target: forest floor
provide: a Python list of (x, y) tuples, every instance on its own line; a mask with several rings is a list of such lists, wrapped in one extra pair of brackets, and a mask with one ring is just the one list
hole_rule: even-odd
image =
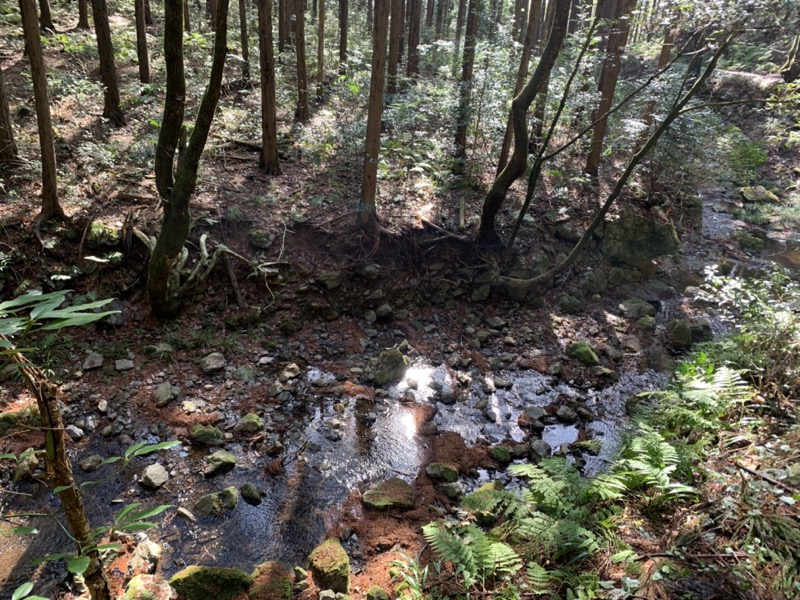
[[(71, 454), (76, 464), (92, 455), (111, 456), (140, 441), (186, 440), (195, 424), (219, 426), (240, 462), (235, 472), (213, 481), (202, 476), (207, 451), (187, 444), (156, 459), (166, 465), (171, 480), (156, 492), (138, 486), (141, 470), (153, 457), (117, 473), (110, 464), (96, 476), (76, 470), (81, 481), (102, 477), (90, 495), (89, 511), (98, 524), (109, 522), (120, 503), (167, 503), (190, 508), (201, 494), (251, 481), (267, 493), (262, 506), (240, 506), (237, 514), (188, 522), (170, 515), (151, 537), (165, 545), (164, 574), (195, 562), (249, 568), (262, 560), (279, 559), (298, 565), (323, 535), (338, 534), (352, 555), (355, 597), (376, 584), (391, 590), (390, 565), (403, 556), (430, 558), (419, 528), (458, 507), (424, 471), (429, 462), (454, 463), (465, 476), (465, 492), (503, 474), (504, 466), (490, 453), (493, 445), (522, 443), (518, 418), (536, 394), (553, 430), (574, 429), (575, 438), (553, 445), (556, 452), (571, 454), (570, 444), (595, 434), (592, 424), (622, 418), (603, 406), (603, 390), (613, 390), (609, 405), (619, 407), (633, 392), (658, 390), (674, 367), (677, 354), (665, 334), (666, 323), (681, 316), (705, 316), (685, 288), (702, 285), (708, 265), (763, 269), (770, 253), (782, 265), (797, 269), (796, 223), (789, 219), (764, 225), (779, 240), (759, 253), (745, 253), (732, 234), (755, 227), (728, 214), (742, 207), (731, 190), (708, 192), (703, 215), (682, 222), (680, 253), (660, 259), (653, 274), (587, 295), (576, 309), (565, 310), (563, 295), (582, 296), (587, 274), (611, 268), (596, 244), (553, 289), (517, 302), (487, 287), (503, 259), (427, 224), (431, 222), (467, 238), (473, 233), (486, 181), (475, 175), (467, 184), (440, 175), (436, 147), (427, 142), (446, 126), (431, 116), (413, 136), (392, 146), (380, 183), (381, 238), (376, 240), (355, 232), (361, 122), (365, 112), (347, 83), (333, 82), (306, 127), (293, 125), (288, 102), (281, 105), (282, 176), (268, 179), (258, 170), (258, 94), (250, 88), (224, 96), (192, 203), (194, 225), (189, 246), (194, 261), (201, 234), (247, 258), (221, 263), (176, 319), (162, 322), (151, 316), (144, 294), (148, 254), (131, 229), (157, 234), (160, 216), (151, 166), (159, 99), (137, 83), (130, 61), (120, 67), (129, 126), (112, 130), (99, 116), (101, 99), (88, 62), (90, 37), (56, 34), (46, 48), (49, 69), (63, 74), (51, 83), (65, 221), (46, 224), (43, 249), (31, 229), (38, 190), (34, 119), (18, 42), (0, 56), (27, 163), (4, 174), (0, 210), (0, 289), (7, 298), (32, 289), (72, 289), (75, 298), (117, 298), (113, 322), (38, 339), (32, 358), (61, 383), (67, 423), (76, 428)], [(571, 214), (573, 230), (581, 230), (609, 181), (569, 183), (565, 192), (550, 179), (520, 239), (512, 273), (567, 254), (573, 243), (560, 215)], [(42, 539), (0, 538), (0, 597), (31, 577), (30, 561), (70, 545), (56, 526), (41, 525)], [(648, 569), (673, 548), (684, 519), (698, 518), (690, 507), (667, 522), (656, 519), (621, 532), (644, 555)], [(359, 497), (369, 483), (392, 474), (411, 481), (418, 497), (414, 509), (400, 513), (364, 510)], [(652, 586), (647, 597), (768, 597), (733, 591), (735, 580), (698, 571), (693, 576)], [(420, 379), (382, 387), (373, 382), (382, 350), (401, 346)], [(49, 514), (58, 504), (43, 483), (35, 478), (15, 484), (8, 505)], [(71, 598), (61, 565), (38, 566), (37, 594)], [(33, 400), (20, 384), (10, 379), (0, 389), (3, 413), (23, 413)], [(797, 156), (775, 155), (763, 169), (782, 184), (795, 185)], [(570, 342), (587, 341), (600, 352), (602, 369), (587, 367), (565, 354)], [(0, 437), (0, 453), (19, 453), (41, 442), (31, 429)], [(619, 305), (630, 298), (642, 298), (658, 309), (653, 324), (624, 316)], [(267, 423), (255, 436), (234, 430), (247, 413), (258, 413)], [(506, 233), (522, 197), (517, 189), (501, 216), (501, 232)], [(120, 592), (127, 577), (127, 555), (114, 564), (112, 582)], [(590, 408), (566, 425), (555, 416), (561, 406)], [(796, 449), (797, 440), (766, 435), (756, 443)], [(225, 357), (220, 370), (205, 369), (202, 360), (217, 351)], [(702, 554), (710, 564), (741, 559), (717, 554), (713, 546)], [(157, 407), (155, 395), (167, 382), (170, 397)], [(9, 464), (2, 469), (4, 489), (14, 473)], [(466, 228), (458, 228), (462, 201)], [(725, 328), (712, 319), (717, 335)], [(539, 383), (549, 391), (530, 392)]]

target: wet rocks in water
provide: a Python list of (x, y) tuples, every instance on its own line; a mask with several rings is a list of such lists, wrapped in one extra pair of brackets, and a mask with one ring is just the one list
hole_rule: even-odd
[(180, 391), (178, 387), (172, 385), (168, 380), (159, 384), (153, 394), (153, 399), (156, 407), (164, 407), (175, 398), (179, 395)]
[(364, 493), (362, 499), (363, 503), (370, 507), (378, 509), (387, 509), (398, 508), (402, 509), (413, 508), (416, 498), (413, 488), (406, 482), (401, 479), (395, 477), (375, 484), (369, 487)]
[(261, 417), (254, 413), (249, 413), (240, 419), (236, 424), (233, 431), (240, 433), (257, 433), (263, 430), (264, 426), (264, 422)]
[(599, 359), (591, 345), (583, 341), (579, 341), (570, 345), (567, 350), (567, 355), (578, 360), (586, 366), (593, 366), (599, 364)]
[(208, 426), (197, 424), (194, 427), (189, 435), (189, 439), (192, 444), (210, 446), (221, 446), (224, 442), (224, 434), (219, 428), (212, 426)]
[(249, 504), (255, 506), (260, 505), (262, 501), (263, 493), (255, 484), (248, 482), (243, 485), (240, 490), (241, 492), (242, 499)]
[(159, 489), (161, 487), (168, 481), (169, 475), (165, 467), (159, 463), (155, 463), (146, 467), (142, 472), (139, 482), (142, 487), (153, 490)]
[(390, 349), (381, 353), (379, 357), (375, 373), (375, 382), (378, 386), (383, 387), (397, 382), (404, 376), (408, 365), (408, 362), (404, 355), (397, 349)]
[(209, 478), (232, 470), (236, 464), (236, 457), (231, 453), (225, 450), (219, 450), (211, 454), (207, 459), (207, 466), (203, 473), (205, 477)]
[(104, 460), (102, 456), (98, 455), (92, 455), (84, 459), (79, 462), (79, 466), (81, 470), (87, 473), (93, 472), (99, 468)]
[(253, 584), (248, 593), (248, 600), (291, 600), (293, 596), (292, 581), (292, 573), (284, 566), (280, 562), (270, 561), (257, 566), (251, 576), (253, 580)]
[(226, 511), (234, 509), (238, 504), (239, 495), (237, 489), (232, 486), (219, 492), (205, 495), (194, 506), (195, 511), (208, 516), (217, 516)]
[(491, 451), (492, 457), (500, 463), (505, 464), (510, 463), (512, 459), (511, 452), (508, 446), (500, 444), (492, 447)]
[(457, 466), (449, 463), (433, 462), (426, 467), (426, 473), (430, 476), (436, 479), (440, 479), (447, 482), (454, 482), (458, 480), (459, 476), (459, 472)]
[(238, 594), (246, 592), (252, 585), (252, 578), (241, 570), (233, 568), (213, 567), (206, 567), (193, 565), (185, 568), (173, 576), (169, 581), (169, 585), (173, 587), (181, 597), (187, 600), (228, 600)]
[(199, 365), (202, 371), (207, 374), (217, 373), (226, 367), (227, 361), (223, 354), (217, 352), (213, 352), (201, 359)]
[(340, 593), (348, 593), (350, 580), (350, 562), (347, 554), (338, 539), (330, 538), (315, 548), (309, 556), (309, 569), (318, 588), (322, 590), (329, 590)]
[(578, 420), (578, 413), (569, 406), (563, 405), (558, 408), (556, 412), (556, 416), (561, 422), (569, 424), (574, 423)]
[(656, 310), (654, 306), (648, 302), (640, 298), (631, 298), (619, 304), (619, 310), (625, 317), (633, 319), (639, 319), (646, 316), (653, 316), (656, 314)]

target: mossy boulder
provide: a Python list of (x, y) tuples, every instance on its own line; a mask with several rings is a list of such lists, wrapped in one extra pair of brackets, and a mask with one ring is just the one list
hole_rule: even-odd
[(218, 567), (207, 567), (192, 565), (180, 571), (169, 580), (169, 584), (177, 591), (180, 600), (227, 600), (241, 593), (248, 591), (253, 582), (251, 576), (239, 569)]
[(199, 424), (194, 426), (194, 427), (189, 435), (189, 439), (193, 444), (209, 446), (221, 446), (224, 442), (224, 433), (217, 427)]
[(736, 241), (737, 241), (741, 249), (752, 254), (757, 254), (763, 251), (765, 247), (765, 241), (759, 237), (749, 232), (742, 231), (734, 233), (731, 237)]
[(512, 459), (511, 452), (508, 446), (500, 444), (492, 447), (491, 452), (494, 459), (501, 463), (510, 463)]
[(236, 456), (225, 450), (219, 450), (211, 454), (207, 459), (207, 466), (204, 472), (204, 476), (209, 478), (232, 470), (236, 464)]
[(331, 590), (338, 593), (348, 593), (350, 580), (350, 564), (348, 555), (337, 538), (330, 538), (315, 548), (309, 557), (309, 569), (318, 588), (324, 590)]
[(585, 365), (592, 366), (599, 364), (599, 358), (591, 345), (584, 341), (580, 341), (572, 344), (568, 347), (567, 352), (568, 356), (575, 358)]
[(270, 561), (257, 566), (251, 576), (253, 580), (253, 584), (248, 593), (249, 600), (291, 600), (293, 596), (292, 585), (292, 574), (287, 567), (278, 562)]
[(449, 482), (454, 482), (458, 480), (459, 476), (458, 468), (454, 464), (435, 462), (429, 464), (426, 468), (426, 473), (431, 477)]
[(679, 242), (677, 234), (671, 223), (661, 223), (632, 212), (622, 213), (616, 220), (606, 221), (602, 246), (603, 253), (611, 257), (616, 258), (631, 266), (638, 268), (645, 268), (649, 266), (653, 258), (676, 253), (679, 248)]
[(234, 428), (234, 432), (249, 433), (257, 433), (263, 430), (264, 426), (264, 420), (258, 415), (254, 413), (249, 413), (240, 419), (236, 424)]
[(365, 505), (370, 507), (379, 509), (406, 508), (413, 508), (416, 500), (416, 496), (411, 486), (406, 482), (401, 479), (395, 477), (377, 483), (369, 487), (364, 493), (362, 499)]
[(383, 387), (394, 383), (400, 380), (405, 374), (408, 364), (406, 357), (397, 349), (391, 349), (385, 351), (380, 354), (377, 367), (375, 373), (375, 383), (379, 386)]
[(172, 590), (167, 582), (160, 577), (152, 575), (136, 575), (129, 582), (124, 593), (123, 600), (170, 600), (173, 596)]
[(389, 600), (390, 598), (387, 592), (382, 588), (378, 586), (371, 586), (367, 591), (366, 596), (366, 600)]
[(231, 486), (219, 492), (203, 496), (194, 506), (195, 511), (210, 516), (217, 516), (226, 511), (233, 510), (238, 504), (239, 495), (238, 491), (235, 487)]
[(619, 310), (626, 318), (639, 319), (646, 316), (654, 316), (656, 313), (656, 309), (654, 305), (642, 299), (633, 297), (623, 302), (619, 305)]
[(780, 203), (780, 200), (777, 195), (762, 186), (748, 186), (740, 188), (740, 192), (745, 202), (760, 203)]

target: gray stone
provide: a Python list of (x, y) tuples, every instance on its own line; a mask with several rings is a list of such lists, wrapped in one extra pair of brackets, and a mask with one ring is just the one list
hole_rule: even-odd
[(604, 352), (608, 358), (614, 361), (618, 361), (622, 359), (623, 355), (622, 351), (615, 347), (610, 345), (605, 345)]
[(565, 423), (571, 424), (578, 420), (578, 416), (577, 412), (570, 407), (566, 405), (561, 405), (557, 410), (556, 415), (559, 420)]
[(158, 463), (156, 463), (146, 467), (141, 474), (139, 482), (141, 486), (153, 490), (158, 489), (164, 485), (169, 479), (169, 475), (164, 466)]
[(765, 247), (765, 241), (759, 237), (749, 232), (740, 231), (732, 234), (731, 238), (738, 242), (741, 249), (752, 254), (757, 254), (763, 251)]
[(407, 508), (413, 508), (416, 500), (416, 496), (413, 489), (407, 482), (395, 477), (372, 485), (364, 493), (362, 497), (364, 504), (370, 507), (378, 509)]
[(205, 515), (214, 516), (233, 509), (238, 505), (238, 492), (236, 488), (232, 486), (219, 492), (203, 496), (194, 506), (195, 511)]
[(399, 381), (405, 374), (408, 365), (408, 361), (398, 349), (391, 349), (381, 353), (379, 357), (375, 373), (375, 382), (378, 386), (383, 387)]
[(158, 385), (153, 394), (153, 399), (155, 402), (156, 407), (164, 407), (172, 400), (177, 397), (180, 391), (178, 387), (172, 385), (168, 380)]
[(619, 309), (625, 317), (633, 319), (638, 319), (645, 316), (653, 316), (656, 314), (656, 310), (654, 306), (648, 302), (640, 298), (631, 298), (619, 304)]
[(446, 497), (452, 500), (456, 501), (460, 500), (463, 495), (463, 488), (459, 482), (448, 482), (439, 485), (439, 488)]
[(32, 476), (33, 473), (39, 465), (39, 461), (33, 448), (28, 448), (22, 453), (15, 470), (14, 481), (20, 481)]
[(644, 316), (637, 320), (639, 325), (643, 329), (647, 331), (654, 331), (656, 328), (656, 319), (652, 316)]
[(381, 305), (375, 310), (377, 317), (381, 318), (385, 318), (390, 316), (393, 312), (391, 305), (385, 303)]
[(234, 373), (234, 377), (243, 382), (248, 383), (253, 382), (256, 377), (256, 371), (252, 366), (248, 365), (241, 365), (235, 369)]
[(486, 324), (491, 328), (496, 330), (500, 330), (506, 326), (506, 321), (499, 317), (492, 317), (486, 320)]
[(552, 455), (552, 447), (546, 442), (540, 439), (532, 440), (530, 444), (531, 452), (531, 459), (535, 462), (537, 462)]
[(93, 472), (99, 468), (104, 460), (102, 456), (94, 454), (84, 459), (79, 462), (79, 466), (81, 470), (87, 473)]
[(745, 202), (760, 203), (780, 203), (780, 198), (772, 192), (761, 186), (748, 186), (740, 188), (740, 192)]
[(651, 219), (645, 218), (633, 212), (625, 212), (617, 219), (606, 222), (602, 247), (603, 253), (607, 255), (621, 260), (629, 265), (639, 268), (645, 268), (649, 266), (653, 258), (673, 254), (679, 250), (679, 242), (677, 234), (671, 223), (658, 223)]
[(145, 539), (137, 545), (129, 562), (128, 567), (129, 574), (152, 574), (156, 572), (158, 564), (162, 556), (162, 546), (148, 539)]
[(491, 293), (491, 286), (489, 283), (485, 283), (473, 291), (471, 295), (471, 300), (474, 302), (482, 302), (486, 301), (489, 297)]
[(591, 296), (595, 294), (600, 294), (604, 292), (608, 289), (609, 283), (604, 271), (596, 271), (592, 271), (586, 274), (581, 283), (580, 286), (581, 291), (584, 296)]
[(201, 359), (199, 365), (202, 371), (207, 374), (215, 373), (220, 371), (227, 365), (227, 361), (223, 354), (217, 352), (213, 352)]
[(316, 282), (327, 290), (333, 290), (341, 286), (343, 281), (343, 276), (341, 272), (337, 271), (333, 271), (318, 275), (315, 277)]
[(83, 438), (85, 434), (83, 430), (73, 424), (71, 424), (66, 426), (65, 431), (70, 437), (72, 439), (77, 441)]
[(281, 383), (285, 383), (290, 380), (299, 377), (301, 373), (300, 367), (295, 363), (290, 363), (283, 369), (279, 376), (279, 380)]
[(544, 418), (547, 414), (545, 410), (541, 407), (537, 406), (529, 406), (525, 408), (525, 413), (530, 419), (535, 420), (540, 420)]
[(359, 271), (362, 277), (369, 280), (374, 280), (378, 279), (381, 275), (382, 271), (380, 265), (376, 264), (370, 264), (368, 265), (364, 265)]
[(714, 338), (710, 323), (707, 319), (702, 318), (698, 319), (692, 320), (691, 325), (692, 343), (701, 343), (710, 341)]
[(559, 302), (559, 307), (560, 311), (566, 314), (574, 314), (580, 311), (582, 307), (582, 302), (578, 299), (573, 296), (568, 294), (565, 294), (560, 297)]
[(375, 311), (371, 310), (367, 310), (364, 314), (364, 318), (367, 322), (371, 323), (375, 323), (376, 322), (378, 317)]
[(248, 482), (243, 485), (240, 490), (243, 500), (249, 504), (255, 506), (260, 505), (262, 501), (263, 493), (255, 484)]
[(176, 515), (188, 521), (193, 523), (197, 521), (197, 519), (193, 513), (187, 509), (183, 507), (179, 507), (176, 511)]
[(224, 473), (233, 469), (236, 464), (236, 457), (231, 453), (225, 450), (219, 450), (211, 454), (207, 459), (207, 466), (203, 473), (205, 477), (212, 477)]
[(210, 446), (221, 446), (224, 442), (224, 435), (222, 431), (216, 427), (197, 424), (189, 435), (190, 441), (195, 444)]
[(89, 351), (83, 363), (82, 368), (86, 371), (101, 368), (104, 362), (104, 357), (103, 355), (93, 351)]
[(118, 372), (122, 372), (132, 370), (135, 366), (133, 361), (129, 359), (119, 359), (115, 361), (115, 370)]

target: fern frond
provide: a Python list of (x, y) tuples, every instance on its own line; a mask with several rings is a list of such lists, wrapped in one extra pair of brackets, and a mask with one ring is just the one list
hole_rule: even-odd
[(434, 522), (423, 526), (423, 536), (438, 557), (444, 561), (453, 563), (456, 567), (458, 572), (464, 575), (465, 583), (471, 584), (477, 569), (472, 547), (466, 544), (459, 535), (445, 527), (443, 524)]
[(525, 574), (526, 583), (530, 586), (530, 593), (537, 595), (542, 595), (550, 593), (549, 587), (552, 582), (552, 578), (547, 569), (535, 562), (530, 562), (527, 566)]

